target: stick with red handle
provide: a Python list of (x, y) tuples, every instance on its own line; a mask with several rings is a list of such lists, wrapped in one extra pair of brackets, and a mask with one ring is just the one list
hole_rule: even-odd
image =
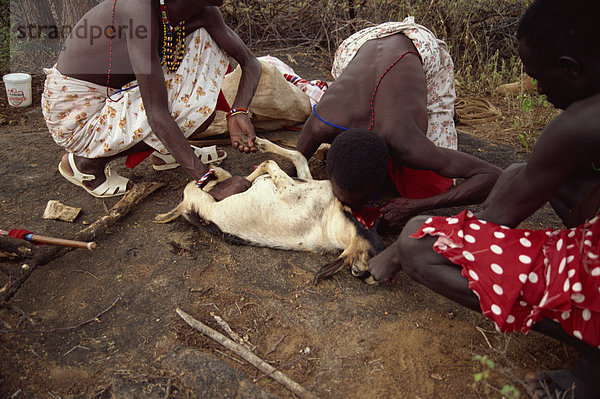
[(8, 236), (29, 241), (33, 243), (44, 244), (57, 245), (69, 247), (84, 248), (91, 250), (95, 250), (97, 246), (95, 242), (88, 242), (71, 240), (40, 235), (34, 233), (30, 231), (19, 229), (13, 229), (9, 231), (0, 230), (0, 236)]

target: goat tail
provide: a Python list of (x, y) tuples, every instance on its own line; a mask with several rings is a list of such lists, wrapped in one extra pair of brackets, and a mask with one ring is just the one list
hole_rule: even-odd
[(187, 207), (187, 203), (183, 200), (177, 207), (166, 213), (156, 215), (154, 219), (154, 223), (168, 223), (176, 219), (183, 214)]

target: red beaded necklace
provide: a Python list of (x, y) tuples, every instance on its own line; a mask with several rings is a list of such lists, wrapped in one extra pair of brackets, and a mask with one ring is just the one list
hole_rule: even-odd
[(114, 25), (114, 19), (116, 4), (117, 0), (114, 0), (112, 8), (111, 17), (111, 23), (109, 33), (109, 60), (106, 85), (107, 99), (112, 102), (118, 102), (122, 97), (122, 95), (119, 99), (115, 100), (111, 98), (110, 89), (110, 80), (112, 65), (112, 53), (114, 33), (115, 32)]

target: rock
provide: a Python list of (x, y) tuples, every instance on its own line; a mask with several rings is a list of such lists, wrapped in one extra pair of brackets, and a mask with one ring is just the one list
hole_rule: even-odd
[(72, 222), (76, 219), (78, 215), (82, 208), (77, 208), (68, 206), (63, 204), (58, 201), (54, 200), (50, 200), (47, 204), (46, 208), (42, 216), (43, 219), (57, 219), (62, 220), (68, 222)]

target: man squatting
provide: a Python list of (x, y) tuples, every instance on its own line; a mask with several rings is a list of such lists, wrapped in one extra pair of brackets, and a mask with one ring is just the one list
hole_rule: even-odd
[[(230, 56), (241, 65), (242, 76), (236, 97), (228, 114), (228, 129), (233, 147), (245, 153), (256, 151), (254, 144), (255, 133), (246, 111), (261, 77), (261, 65), (236, 34), (225, 24), (219, 8), (223, 1), (169, 0), (106, 0), (87, 12), (74, 28), (75, 33), (80, 25), (110, 27), (113, 35), (104, 35), (92, 42), (75, 34), (70, 36), (54, 67), (46, 70), (47, 77), (42, 98), (42, 110), (52, 137), (66, 152), (59, 165), (59, 170), (66, 179), (98, 197), (122, 195), (133, 185), (129, 180), (112, 172), (107, 163), (126, 155), (131, 167), (154, 151), (151, 160), (156, 168), (164, 169), (181, 165), (187, 173), (201, 185), (210, 177), (209, 168), (200, 160), (204, 149), (190, 147), (186, 138), (196, 131), (205, 130), (213, 119), (221, 84), (230, 64)], [(219, 184), (211, 193), (217, 200), (249, 188), (249, 183), (241, 177), (235, 177)], [(148, 26), (147, 35), (118, 34), (125, 20), (130, 27)], [(214, 155), (204, 162), (217, 160)], [(222, 153), (216, 155), (220, 160), (224, 157)]]

